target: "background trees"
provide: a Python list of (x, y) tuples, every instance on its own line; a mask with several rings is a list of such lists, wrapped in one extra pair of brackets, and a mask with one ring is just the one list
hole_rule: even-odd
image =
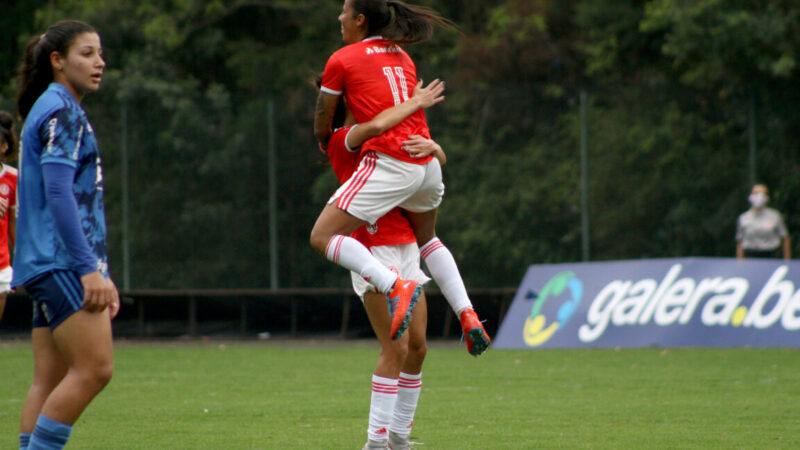
[[(448, 101), (428, 112), (431, 129), (450, 156), (445, 171), (448, 194), (440, 214), (439, 234), (454, 251), (469, 287), (516, 285), (528, 264), (581, 260), (581, 243), (578, 97), (587, 92), (590, 177), (591, 254), (593, 260), (685, 256), (733, 256), (734, 218), (744, 210), (752, 176), (772, 187), (772, 204), (786, 214), (791, 233), (800, 231), (797, 173), (800, 109), (797, 62), (800, 20), (794, 2), (717, 0), (681, 1), (553, 0), (419, 0), (454, 20), (463, 32), (439, 32), (431, 42), (409, 47), (423, 79), (445, 78)], [(130, 179), (130, 287), (261, 287), (270, 286), (269, 142), (275, 142), (277, 183), (278, 277), (281, 287), (347, 285), (347, 274), (328, 265), (307, 243), (308, 231), (335, 183), (315, 145), (311, 128), (316, 93), (311, 81), (340, 43), (337, 19), (340, 1), (146, 0), (136, 2), (26, 1), (1, 5), (0, 107), (14, 109), (14, 69), (27, 40), (57, 19), (79, 18), (93, 24), (101, 34), (108, 66), (101, 91), (85, 100), (105, 157), (112, 271), (118, 282), (122, 277), (122, 147), (127, 144)], [(270, 104), (274, 110), (275, 135), (268, 134)], [(755, 168), (750, 163), (751, 143), (755, 143)]]

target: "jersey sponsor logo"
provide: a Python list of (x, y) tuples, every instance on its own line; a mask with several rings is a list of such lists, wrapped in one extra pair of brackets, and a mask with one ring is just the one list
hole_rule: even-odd
[(6, 196), (9, 195), (10, 191), (10, 186), (4, 183), (0, 185), (0, 195)]
[(367, 47), (365, 50), (366, 55), (384, 54), (389, 53), (400, 53), (401, 51), (399, 47), (390, 47), (375, 46), (371, 47)]
[(95, 183), (97, 187), (98, 190), (102, 190), (102, 186), (103, 176), (102, 171), (101, 160), (99, 156), (96, 159), (96, 176)]
[(47, 143), (46, 148), (47, 153), (52, 153), (55, 137), (55, 130), (58, 120), (54, 116), (48, 123), (48, 139)]

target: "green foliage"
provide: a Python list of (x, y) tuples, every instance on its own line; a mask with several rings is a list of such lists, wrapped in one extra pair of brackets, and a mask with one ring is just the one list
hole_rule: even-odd
[[(446, 79), (447, 101), (427, 112), (432, 133), (448, 153), (446, 198), (441, 208), (436, 232), (455, 254), (468, 287), (515, 285), (529, 264), (581, 259), (581, 213), (579, 92), (588, 92), (589, 206), (593, 260), (677, 256), (732, 256), (734, 219), (745, 207), (749, 188), (748, 123), (752, 105), (755, 113), (756, 177), (771, 186), (772, 204), (786, 215), (791, 235), (800, 230), (800, 186), (793, 182), (800, 165), (800, 94), (798, 89), (799, 10), (787, 1), (699, 0), (536, 0), (419, 0), (456, 22), (460, 32), (438, 30), (431, 41), (407, 48), (424, 80)], [(131, 288), (268, 287), (270, 228), (268, 147), (273, 142), (277, 157), (279, 283), (281, 287), (347, 285), (348, 273), (329, 264), (308, 246), (308, 232), (335, 185), (311, 134), (316, 91), (310, 82), (341, 43), (338, 22), (341, 1), (151, 0), (120, 2), (59, 0), (3, 3), (0, 107), (13, 109), (17, 89), (12, 76), (25, 42), (56, 20), (74, 16), (95, 25), (101, 36), (108, 65), (101, 90), (84, 101), (104, 154), (112, 274), (119, 281), (122, 274), (122, 143), (125, 124), (130, 180)], [(274, 137), (268, 134), (267, 109), (275, 107)]]

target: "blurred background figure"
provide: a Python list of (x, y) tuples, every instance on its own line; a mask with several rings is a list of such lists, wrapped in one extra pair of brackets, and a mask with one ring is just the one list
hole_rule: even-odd
[(739, 216), (736, 229), (736, 255), (738, 259), (749, 258), (782, 258), (788, 261), (791, 257), (791, 250), (790, 239), (783, 218), (779, 212), (766, 206), (769, 199), (768, 188), (763, 184), (755, 184), (752, 189), (749, 199), (751, 208)]
[(16, 220), (16, 196), (17, 170), (8, 164), (16, 159), (17, 155), (18, 141), (14, 126), (13, 115), (6, 111), (0, 111), (0, 319), (2, 319), (7, 295), (11, 290), (10, 284), (12, 278), (11, 257), (15, 240)]

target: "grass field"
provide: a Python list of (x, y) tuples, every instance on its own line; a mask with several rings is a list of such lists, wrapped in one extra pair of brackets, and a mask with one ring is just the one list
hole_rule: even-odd
[[(800, 351), (783, 349), (678, 349), (491, 351), (472, 359), (460, 346), (432, 343), (423, 372), (423, 390), (412, 436), (418, 449), (639, 448), (800, 448)], [(377, 357), (377, 345), (370, 341), (301, 343), (273, 342), (118, 343), (115, 352), (115, 375), (107, 389), (91, 404), (74, 429), (68, 449), (360, 449), (365, 440), (371, 373)], [(17, 446), (18, 415), (31, 373), (31, 352), (27, 342), (0, 343), (0, 449)]]

